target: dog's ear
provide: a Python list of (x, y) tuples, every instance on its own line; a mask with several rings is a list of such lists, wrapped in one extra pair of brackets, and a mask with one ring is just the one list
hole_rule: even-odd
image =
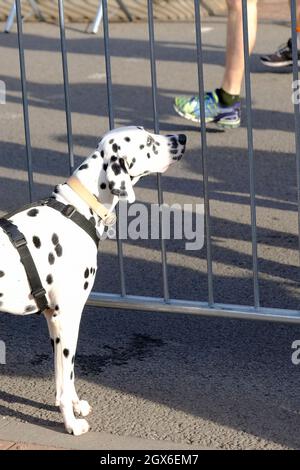
[(119, 197), (121, 199), (127, 199), (129, 203), (133, 203), (135, 200), (135, 194), (133, 188), (131, 177), (128, 173), (124, 159), (121, 157), (113, 156), (109, 159), (106, 171), (108, 186), (112, 194)]

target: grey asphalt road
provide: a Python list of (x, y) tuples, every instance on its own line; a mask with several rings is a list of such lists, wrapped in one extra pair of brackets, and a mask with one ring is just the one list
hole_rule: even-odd
[[(239, 449), (244, 448), (300, 448), (300, 400), (299, 396), (300, 368), (291, 363), (292, 342), (300, 338), (300, 326), (165, 314), (86, 308), (82, 320), (76, 366), (78, 391), (94, 406), (90, 420), (93, 430), (128, 436), (197, 444), (202, 447)], [(260, 64), (259, 54), (271, 51), (290, 36), (286, 25), (260, 24), (255, 52), (251, 58), (261, 301), (264, 306), (299, 309), (299, 284), (294, 123), (290, 71), (271, 73)], [(249, 184), (246, 123), (244, 118), (242, 128), (224, 133), (211, 125), (207, 134), (212, 222), (214, 286), (216, 302), (249, 305), (253, 302)], [(58, 28), (53, 25), (24, 23), (35, 185), (34, 198), (48, 195), (55, 184), (66, 177), (68, 170), (65, 118)], [(172, 108), (173, 95), (195, 93), (197, 89), (197, 69), (195, 61), (194, 26), (188, 23), (156, 25), (160, 126), (162, 133), (187, 132), (188, 150), (185, 158), (162, 178), (166, 202), (203, 203), (203, 187), (199, 131), (196, 126), (175, 115)], [(7, 364), (0, 366), (1, 380), (0, 407), (1, 415), (63, 431), (61, 417), (53, 406), (54, 389), (51, 352), (45, 323), (42, 318), (1, 315), (0, 337), (7, 345)], [(74, 25), (67, 30), (75, 154), (77, 164), (93, 150), (98, 138), (108, 127), (103, 38), (83, 34), (83, 25)], [(111, 43), (114, 111), (117, 125), (137, 124), (153, 129), (147, 27), (143, 24), (111, 24)], [(7, 87), (7, 104), (0, 108), (0, 209), (3, 213), (24, 203), (28, 196), (16, 32), (9, 35), (0, 34), (1, 76)], [(185, 251), (183, 241), (171, 240), (168, 244), (170, 294), (175, 298), (207, 300), (206, 252)], [(159, 244), (155, 241), (124, 242), (127, 291), (132, 294), (161, 296), (161, 274)], [(206, 89), (219, 86), (224, 58), (225, 24), (223, 20), (206, 21), (203, 33)], [(100, 247), (100, 267), (94, 290), (118, 293), (119, 285), (115, 242), (106, 240)], [(139, 201), (156, 202), (155, 177), (142, 181), (136, 193)]]

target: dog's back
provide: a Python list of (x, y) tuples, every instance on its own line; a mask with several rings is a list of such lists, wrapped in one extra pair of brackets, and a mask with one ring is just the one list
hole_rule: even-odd
[(21, 314), (37, 311), (36, 305), (30, 297), (30, 290), (24, 268), (20, 261), (19, 255), (16, 249), (14, 248), (9, 239), (0, 228), (0, 311), (6, 311), (10, 313)]
[[(49, 306), (55, 307), (60, 297), (70, 295), (69, 289), (75, 296), (79, 289), (82, 297), (86, 294), (84, 287), (87, 280), (83, 277), (86, 269), (95, 271), (96, 265), (96, 253), (95, 246), (91, 238), (79, 227), (56, 211), (50, 208), (36, 206), (14, 215), (10, 219), (24, 235), (44, 288), (46, 289)], [(16, 314), (24, 314), (33, 313), (39, 311), (31, 294), (31, 289), (17, 250), (12, 244), (7, 235), (0, 228), (0, 311)]]

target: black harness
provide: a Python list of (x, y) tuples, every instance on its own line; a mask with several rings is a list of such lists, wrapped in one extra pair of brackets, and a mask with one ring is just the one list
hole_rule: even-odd
[(26, 206), (14, 212), (12, 212), (0, 219), (0, 226), (9, 238), (12, 244), (17, 250), (26, 273), (31, 290), (31, 293), (40, 311), (43, 311), (49, 307), (46, 296), (46, 292), (43, 286), (35, 264), (27, 245), (27, 241), (23, 233), (19, 231), (18, 227), (9, 220), (7, 220), (22, 211), (41, 206), (46, 206), (58, 211), (64, 216), (74, 222), (92, 238), (98, 248), (99, 239), (94, 225), (90, 222), (71, 205), (66, 205), (57, 201), (53, 198), (48, 198)]

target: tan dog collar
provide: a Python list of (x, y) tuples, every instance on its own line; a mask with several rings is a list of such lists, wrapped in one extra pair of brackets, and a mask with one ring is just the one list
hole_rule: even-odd
[(116, 215), (113, 213), (109, 213), (105, 207), (94, 195), (89, 192), (83, 184), (79, 181), (77, 177), (71, 176), (66, 182), (71, 189), (100, 217), (105, 225), (110, 226), (114, 225), (116, 222)]

